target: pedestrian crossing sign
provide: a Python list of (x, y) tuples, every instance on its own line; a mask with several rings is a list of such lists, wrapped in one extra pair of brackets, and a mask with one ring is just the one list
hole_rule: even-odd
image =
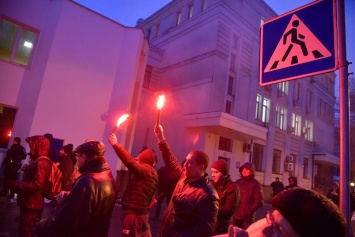
[(275, 84), (284, 81), (296, 79), (314, 75), (333, 71), (337, 69), (337, 63), (338, 59), (337, 54), (337, 42), (336, 21), (335, 0), (325, 0), (321, 1), (316, 1), (294, 10), (267, 21), (261, 26), (260, 55), (259, 80), (261, 85)]

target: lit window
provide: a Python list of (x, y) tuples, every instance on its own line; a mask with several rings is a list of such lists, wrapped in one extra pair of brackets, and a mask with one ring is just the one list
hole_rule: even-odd
[(255, 119), (261, 120), (260, 119), (260, 112), (259, 112), (261, 109), (261, 95), (257, 95), (256, 100), (256, 106), (255, 115)]
[(293, 113), (292, 114), (292, 129), (293, 129), (292, 133), (295, 135), (300, 136), (301, 134), (301, 117)]
[(13, 20), (3, 17), (0, 23), (0, 59), (1, 59), (23, 65), (28, 66), (31, 54), (39, 31), (32, 28), (23, 24), (16, 22)]
[(269, 113), (270, 101), (266, 98), (263, 99), (262, 110), (262, 116), (261, 118), (262, 122), (267, 123), (269, 119)]
[(305, 123), (305, 129), (304, 133), (305, 135), (305, 139), (309, 141), (313, 141), (313, 123), (309, 121), (306, 120)]
[(180, 25), (181, 21), (181, 12), (178, 12), (177, 15), (176, 24), (177, 26)]
[(193, 5), (191, 5), (189, 6), (188, 19), (192, 18), (193, 14)]
[(289, 94), (287, 93), (288, 91), (288, 83), (286, 82), (280, 82), (282, 83), (278, 83), (277, 86), (278, 92), (280, 93)]
[(275, 123), (276, 127), (277, 127), (281, 129), (286, 129), (286, 109), (281, 107), (277, 105), (276, 108), (276, 125)]

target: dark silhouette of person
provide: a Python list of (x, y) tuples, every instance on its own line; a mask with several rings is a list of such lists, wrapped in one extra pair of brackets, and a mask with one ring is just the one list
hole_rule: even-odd
[(6, 155), (1, 165), (1, 167), (3, 170), (4, 178), (4, 182), (3, 189), (0, 193), (1, 196), (3, 196), (7, 197), (8, 191), (10, 190), (10, 193), (8, 197), (10, 199), (14, 198), (14, 192), (9, 189), (7, 185), (8, 180), (9, 181), (16, 181), (18, 177), (18, 170), (21, 168), (22, 164), (22, 160), (26, 159), (26, 153), (25, 148), (19, 143), (21, 143), (21, 139), (19, 137), (15, 137), (13, 141), (13, 145), (7, 150)]
[(275, 181), (272, 182), (270, 186), (272, 187), (273, 191), (273, 195), (275, 196), (279, 193), (284, 190), (284, 186), (282, 182), (280, 180), (279, 182), (279, 177), (276, 177)]
[(283, 44), (285, 45), (287, 42), (287, 38), (290, 34), (291, 36), (291, 43), (288, 47), (283, 57), (282, 56), (282, 61), (285, 61), (288, 56), (290, 52), (293, 47), (293, 44), (297, 44), (301, 47), (303, 55), (306, 56), (308, 55), (308, 51), (306, 45), (304, 41), (298, 39), (304, 39), (305, 37), (304, 35), (300, 34), (298, 34), (297, 29), (298, 25), (299, 27), (299, 22), (298, 20), (294, 20), (292, 23), (293, 28), (286, 33), (283, 37)]
[(175, 187), (178, 180), (172, 174), (171, 176), (171, 171), (166, 167), (168, 166), (162, 166), (162, 167), (158, 169), (157, 174), (158, 172), (158, 193), (156, 210), (156, 214), (154, 218), (154, 220), (159, 220), (160, 213), (161, 209), (164, 199), (166, 200), (167, 204), (168, 204), (170, 200)]

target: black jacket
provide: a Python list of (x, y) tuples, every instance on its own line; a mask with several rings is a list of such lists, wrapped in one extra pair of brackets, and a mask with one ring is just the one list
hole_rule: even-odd
[(219, 208), (216, 228), (213, 235), (224, 234), (228, 232), (228, 228), (232, 221), (232, 217), (234, 213), (240, 205), (241, 200), (239, 187), (231, 179), (228, 174), (228, 178), (220, 185), (212, 181), (213, 185), (217, 191), (219, 198)]
[(243, 165), (239, 168), (240, 174), (244, 166), (252, 171), (252, 175), (245, 177), (241, 176), (236, 182), (240, 190), (241, 198), (241, 203), (239, 207), (233, 216), (233, 220), (248, 222), (254, 222), (258, 208), (262, 207), (264, 202), (263, 199), (263, 195), (261, 185), (259, 181), (254, 178), (255, 171), (255, 167), (253, 163), (248, 162)]
[(108, 235), (112, 211), (116, 200), (116, 189), (115, 182), (108, 164), (106, 162), (104, 157), (96, 158), (87, 163), (79, 169), (82, 175), (77, 179), (72, 190), (55, 209), (53, 216), (47, 219), (45, 225), (45, 236), (72, 237), (105, 237)]
[(192, 181), (188, 180), (183, 169), (174, 155), (166, 141), (162, 141), (159, 145), (165, 164), (170, 170), (173, 175), (179, 178), (178, 182), (173, 193), (172, 197), (164, 214), (161, 226), (161, 237), (208, 237), (213, 235), (217, 219), (218, 205), (218, 195), (215, 189), (209, 180), (206, 173), (200, 180)]

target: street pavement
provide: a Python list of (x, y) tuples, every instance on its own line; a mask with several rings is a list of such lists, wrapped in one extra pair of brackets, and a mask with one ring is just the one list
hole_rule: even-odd
[[(19, 222), (14, 219), (20, 215), (19, 208), (17, 205), (17, 203), (3, 197), (0, 197), (0, 237), (13, 237), (18, 236), (18, 230)], [(111, 220), (110, 228), (109, 233), (109, 237), (120, 237), (121, 235), (123, 215), (121, 206), (117, 203), (114, 208)], [(155, 215), (155, 206), (151, 209), (150, 218), (150, 224), (152, 233), (152, 237), (156, 237), (159, 236), (159, 232), (161, 221), (162, 216), (164, 211), (166, 207), (166, 203), (164, 201), (162, 208), (160, 216), (160, 220), (157, 221), (152, 219)], [(264, 218), (267, 210), (271, 210), (271, 205), (266, 203), (263, 207), (258, 210), (257, 215), (257, 219)], [(53, 207), (51, 203), (46, 203), (43, 213), (43, 218), (49, 217), (53, 210)]]

